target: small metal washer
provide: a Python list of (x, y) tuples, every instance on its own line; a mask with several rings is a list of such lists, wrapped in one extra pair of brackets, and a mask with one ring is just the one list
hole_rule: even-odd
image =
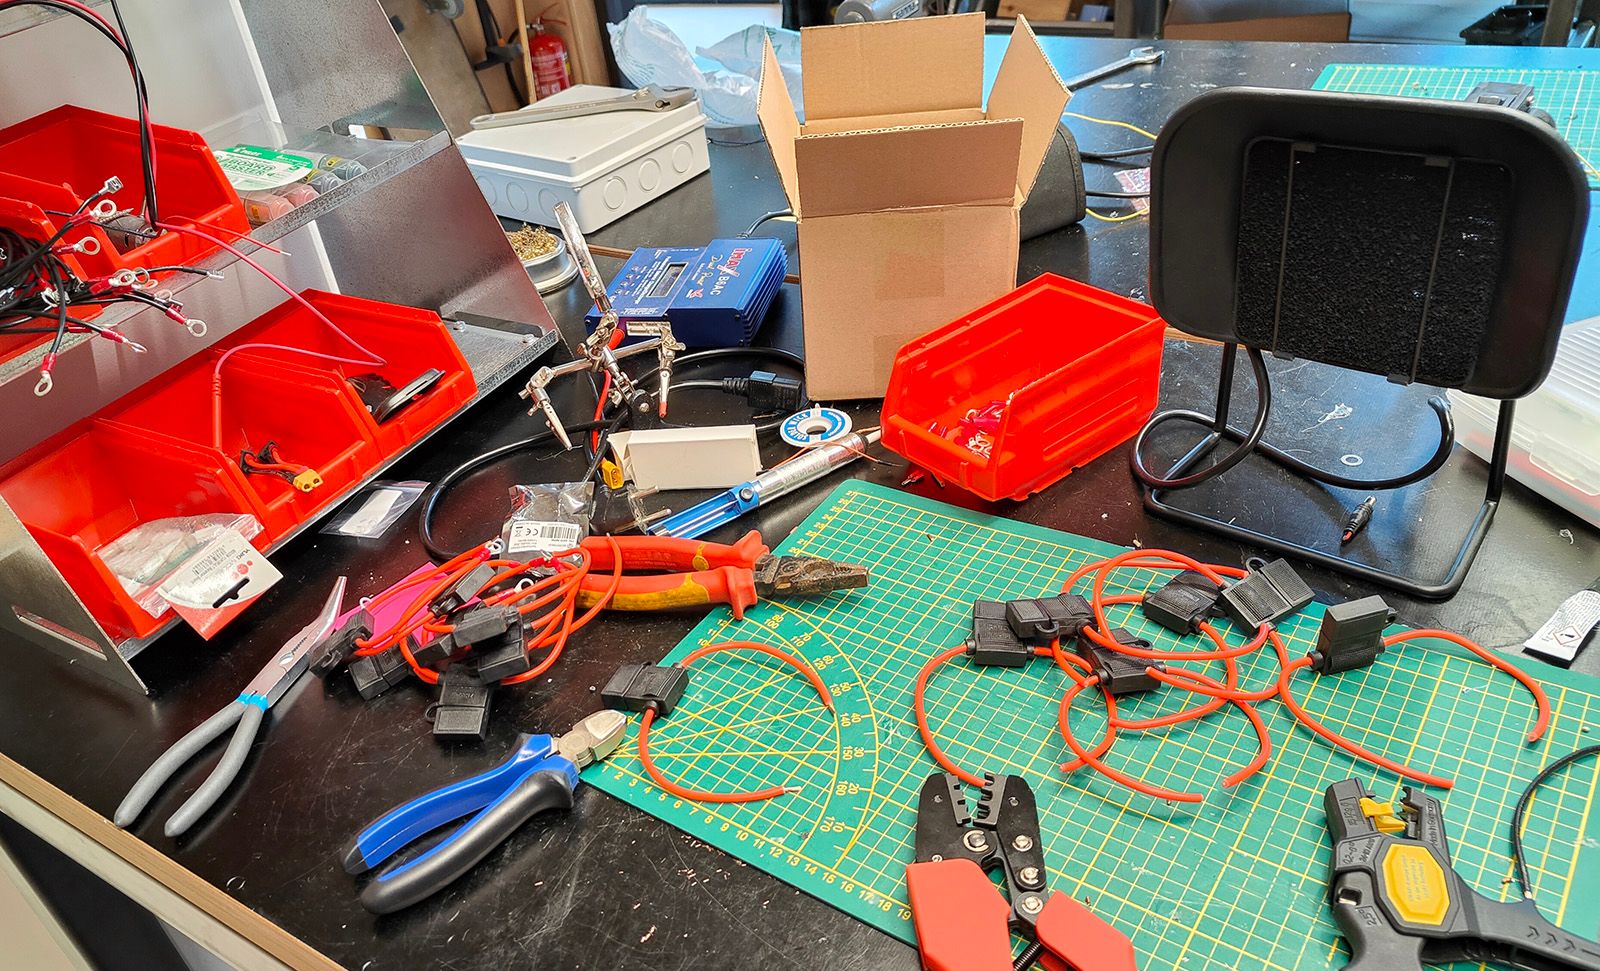
[(1357, 467), (1363, 464), (1363, 459), (1360, 455), (1353, 453), (1349, 453), (1341, 456), (1341, 461), (1345, 466), (1352, 467)]

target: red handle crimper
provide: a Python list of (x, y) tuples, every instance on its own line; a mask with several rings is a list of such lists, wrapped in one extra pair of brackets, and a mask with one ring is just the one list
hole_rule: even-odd
[[(987, 776), (975, 819), (969, 814), (959, 778), (938, 772), (927, 779), (920, 793), (914, 846), (916, 861), (907, 867), (908, 892), (923, 966), (928, 971), (1010, 971), (1040, 963), (1052, 971), (1136, 971), (1134, 950), (1127, 937), (1068, 895), (1048, 890), (1037, 807), (1033, 791), (1019, 775)], [(1003, 867), (1009, 905), (986, 874)], [(1014, 930), (1033, 942), (1014, 961), (1011, 934)]]

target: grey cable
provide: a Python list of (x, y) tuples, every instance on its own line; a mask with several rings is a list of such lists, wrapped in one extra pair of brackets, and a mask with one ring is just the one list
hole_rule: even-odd
[(178, 740), (150, 765), (134, 784), (115, 811), (114, 822), (120, 828), (126, 828), (137, 819), (157, 792), (185, 763), (222, 734), (240, 718), (239, 703), (234, 701)]
[(165, 836), (176, 837), (187, 831), (197, 819), (210, 809), (237, 777), (254, 741), (265, 714), (264, 709), (257, 705), (236, 701), (228, 707), (242, 709), (239, 719), (239, 725), (217, 765), (205, 781), (168, 820), (164, 828)]

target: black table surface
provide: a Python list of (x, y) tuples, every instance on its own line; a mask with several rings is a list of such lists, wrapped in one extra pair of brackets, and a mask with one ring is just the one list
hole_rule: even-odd
[[(914, 969), (912, 949), (607, 795), (584, 789), (572, 814), (535, 819), (450, 889), (401, 914), (378, 918), (362, 910), (337, 854), (350, 835), (393, 804), (498, 762), (521, 731), (560, 731), (597, 706), (597, 688), (618, 664), (661, 657), (699, 620), (690, 614), (609, 616), (580, 634), (548, 679), (498, 695), (491, 737), (481, 746), (440, 747), (423, 717), (433, 694), (415, 682), (366, 704), (341, 680), (304, 679), (272, 711), (239, 783), (189, 836), (167, 840), (159, 828), (215, 759), (206, 758), (160, 797), (135, 827), (135, 835), (340, 963), (356, 969), (437, 967)], [(210, 644), (182, 632), (167, 636), (135, 662), (153, 694), (138, 698), (19, 643), (0, 644), (10, 675), (0, 687), (0, 751), (96, 811), (108, 816), (140, 772), (171, 742), (231, 699), (276, 647), (315, 612), (335, 575), (346, 574), (355, 592), (375, 592), (422, 561), (413, 512), (384, 538), (369, 541), (309, 534), (276, 557), (286, 579)], [(1463, 593), (1441, 605), (1389, 596), (1407, 623), (1450, 626), (1498, 648), (1519, 644), (1567, 596), (1600, 576), (1600, 535), (1580, 521), (1515, 484)], [(1301, 363), (1274, 363), (1279, 401), (1268, 437), (1324, 465), (1357, 453), (1372, 474), (1404, 468), (1432, 449), (1424, 393)], [(1084, 94), (1080, 107), (1154, 127), (1182, 100), (1214, 84), (1242, 81), (1305, 85), (1327, 61), (1430, 56), (1427, 49), (1179, 43), (1152, 86)], [(1003, 514), (1113, 542), (1179, 549), (1211, 561), (1237, 563), (1252, 551), (1148, 517), (1128, 474), (1124, 446), (1027, 502), (996, 507)], [(595, 235), (609, 245), (684, 243), (733, 234), (781, 201), (762, 147), (717, 146), (711, 174)], [(1485, 480), (1483, 464), (1460, 449), (1439, 477), (1384, 502), (1358, 553), (1438, 571), (1477, 507)], [(1252, 463), (1183, 501), (1328, 547), (1354, 494), (1326, 494)], [(1138, 221), (1068, 230), (1024, 247), (1021, 278), (1050, 270), (1137, 295), (1144, 276), (1144, 230)], [(580, 473), (576, 458), (538, 451), (473, 476), (445, 505), (438, 536), (447, 544), (464, 545), (497, 528), (508, 484), (562, 480)], [(433, 480), (472, 454), (540, 431), (508, 387), (455, 421), (393, 476)], [(1214, 393), (1217, 347), (1169, 341), (1162, 375), (1164, 404), (1205, 407)], [(776, 543), (837, 483), (837, 477), (758, 511), (711, 537), (728, 538), (752, 526)], [(1125, 42), (1048, 39), (1062, 73), (1108, 60)], [(684, 392), (673, 400), (677, 421), (738, 420), (741, 403)], [(786, 286), (763, 340), (792, 344), (799, 323), (798, 292)], [(573, 286), (548, 299), (569, 337), (577, 335), (586, 300)], [(1376, 591), (1318, 571), (1305, 571), (1325, 601)], [(853, 465), (848, 474), (897, 484), (902, 466)], [(563, 413), (577, 418), (593, 398), (571, 385), (562, 389)], [(875, 422), (871, 404), (855, 407), (858, 422)], [(926, 484), (927, 494), (954, 503), (962, 498)]]

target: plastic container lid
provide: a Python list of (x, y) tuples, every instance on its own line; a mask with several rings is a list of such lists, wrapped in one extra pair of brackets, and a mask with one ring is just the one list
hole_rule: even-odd
[[(457, 139), (464, 156), (472, 160), (506, 165), (543, 177), (582, 182), (616, 166), (630, 156), (641, 154), (705, 123), (697, 99), (666, 112), (636, 110), (620, 111), (473, 131)], [(608, 99), (633, 93), (627, 89), (590, 85), (575, 85), (521, 110)]]
[[(1600, 439), (1600, 316), (1565, 327), (1550, 376), (1538, 390), (1518, 402), (1512, 433), (1508, 470), (1512, 477), (1593, 524), (1600, 525), (1600, 454), (1593, 444)], [(1452, 391), (1447, 392), (1457, 415), (1462, 443), (1481, 457), (1488, 457), (1497, 418), (1497, 402)]]

